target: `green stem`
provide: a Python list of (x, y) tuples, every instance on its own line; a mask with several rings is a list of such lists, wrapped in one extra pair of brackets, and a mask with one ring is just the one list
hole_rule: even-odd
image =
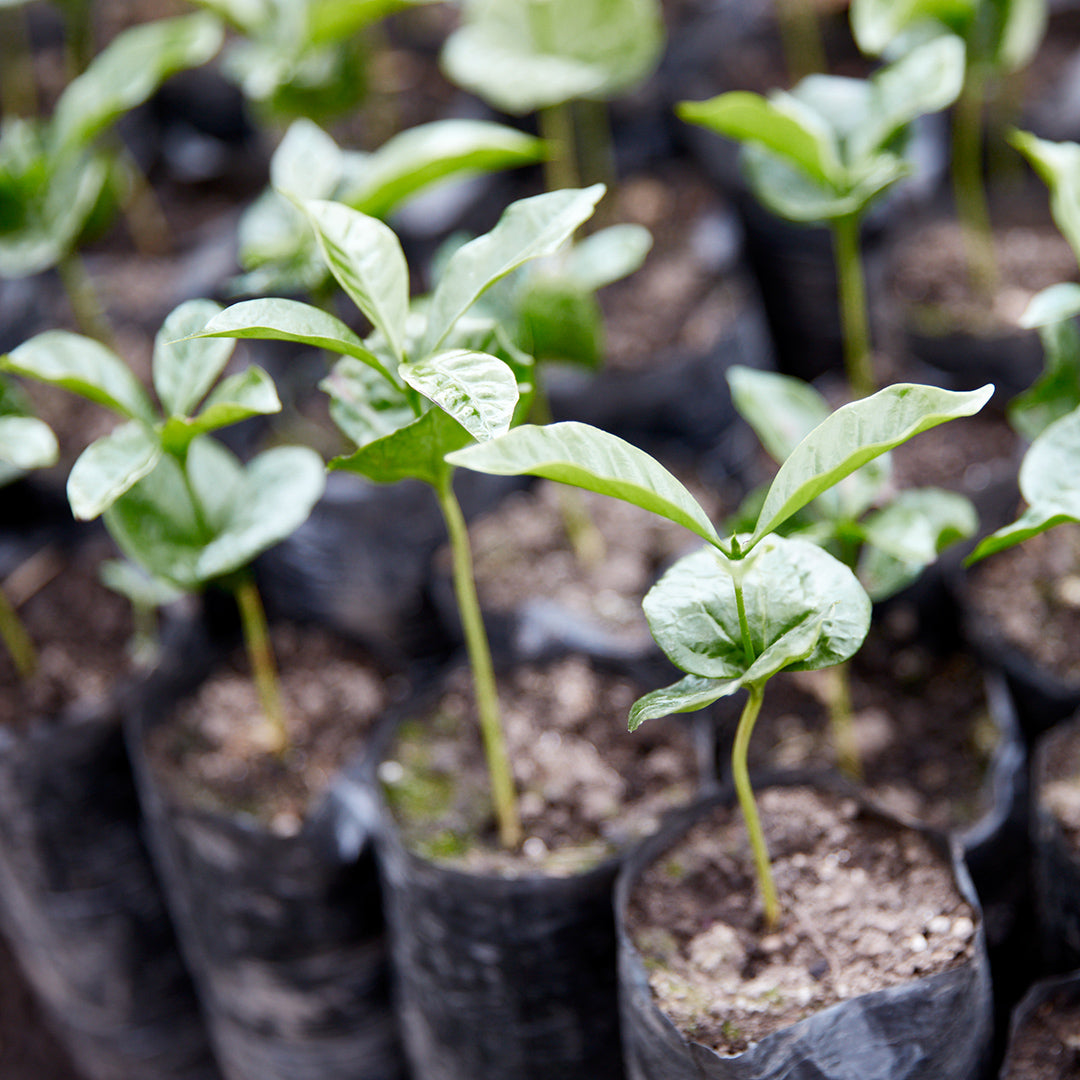
[(265, 613), (259, 593), (252, 577), (244, 576), (232, 586), (240, 614), (244, 640), (266, 725), (265, 745), (273, 753), (282, 755), (288, 747), (288, 738), (276, 667)]
[(580, 168), (577, 159), (573, 118), (569, 103), (564, 102), (543, 108), (538, 112), (538, 121), (541, 138), (547, 143), (549, 151), (544, 163), (545, 183), (548, 191), (580, 187)]
[(853, 712), (851, 698), (850, 669), (848, 663), (840, 663), (825, 673), (828, 678), (828, 711), (831, 735), (839, 767), (844, 774), (855, 780), (861, 780), (863, 775), (862, 766), (854, 735)]
[(983, 110), (985, 79), (976, 68), (969, 67), (962, 92), (955, 105), (952, 123), (952, 181), (957, 214), (962, 231), (971, 287), (984, 298), (992, 297), (996, 289), (998, 276), (991, 224), (982, 166), (984, 130), (983, 125)]
[(26, 681), (33, 676), (37, 668), (37, 653), (32, 641), (15, 608), (1, 587), (0, 590), (0, 638), (12, 659), (20, 679)]
[(33, 64), (33, 55), (26, 24), (27, 15), (24, 7), (0, 8), (0, 108), (5, 118), (36, 116), (39, 106)]
[(732, 750), (732, 774), (740, 807), (746, 826), (752, 850), (760, 895), (763, 903), (766, 927), (770, 929), (775, 926), (779, 915), (779, 905), (768, 851), (750, 780), (747, 762), (749, 740), (761, 708), (764, 688), (763, 683), (749, 686), (749, 696), (740, 718)]
[(874, 393), (875, 385), (871, 359), (869, 326), (864, 275), (860, 249), (860, 224), (858, 215), (851, 214), (832, 220), (831, 225), (834, 242), (845, 368), (851, 392), (857, 399)]
[(506, 849), (516, 849), (523, 838), (514, 784), (501, 721), (492, 658), (476, 589), (470, 545), (466, 523), (452, 486), (452, 471), (448, 470), (436, 492), (446, 524), (452, 553), (454, 586), (473, 677), (477, 711), (491, 783), (493, 804), (501, 843)]
[(77, 252), (72, 251), (61, 258), (57, 266), (76, 324), (83, 333), (110, 347), (114, 345), (112, 329), (83, 261)]
[(739, 621), (744, 655), (747, 665), (751, 665), (756, 658), (756, 654), (753, 645), (745, 604), (744, 589), (739, 581), (735, 581), (734, 590)]
[(608, 194), (600, 203), (596, 211), (586, 224), (586, 231), (595, 232), (607, 225), (613, 217), (615, 204), (614, 196), (616, 181), (615, 157), (611, 129), (609, 103), (603, 100), (580, 99), (572, 104), (572, 115), (575, 121), (576, 152), (579, 163), (579, 181), (583, 187), (598, 182), (605, 184)]
[(171, 232), (163, 207), (147, 176), (134, 156), (118, 139), (116, 153), (124, 162), (130, 178), (131, 188), (122, 208), (132, 240), (140, 254), (149, 255), (163, 254), (169, 250), (171, 243)]
[(826, 59), (821, 30), (810, 0), (778, 0), (776, 10), (785, 62), (790, 79), (793, 84), (808, 75), (826, 70)]

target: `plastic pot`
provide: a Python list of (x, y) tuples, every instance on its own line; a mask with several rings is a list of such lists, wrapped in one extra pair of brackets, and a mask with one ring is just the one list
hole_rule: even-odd
[(180, 661), (171, 686), (163, 684), (126, 717), (127, 733), (151, 845), (164, 883), (184, 955), (199, 993), (218, 1063), (226, 1080), (401, 1080), (405, 1073), (389, 1001), (387, 960), (378, 883), (366, 828), (353, 816), (340, 828), (340, 800), (333, 789), (309, 815), (297, 835), (278, 835), (253, 818), (191, 806), (158, 779), (146, 755), (146, 736), (154, 725), (167, 722), (177, 699), (177, 688), (191, 690), (190, 666)]
[[(731, 807), (734, 797), (729, 791), (703, 801), (672, 822), (667, 829), (642, 846), (624, 866), (616, 889), (616, 909), (619, 926), (619, 989), (628, 1080), (838, 1080), (854, 1076), (864, 1080), (971, 1080), (984, 1075), (990, 1061), (993, 1020), (989, 965), (980, 921), (976, 934), (974, 957), (954, 969), (849, 998), (761, 1039), (739, 1055), (724, 1056), (686, 1037), (655, 1004), (644, 961), (626, 929), (626, 913), (632, 889), (647, 867), (667, 854), (694, 825), (721, 807)], [(920, 830), (952, 864), (954, 878), (963, 897), (978, 911), (977, 899), (956, 847), (940, 836)], [(898, 831), (910, 827), (894, 823)], [(878, 821), (884, 816), (869, 812)]]
[(1080, 1010), (1080, 971), (1056, 978), (1043, 980), (1033, 985), (1015, 1010), (1010, 1024), (1008, 1049), (999, 1076), (999, 1080), (1065, 1080), (1076, 1075), (1080, 1065), (1080, 1050), (1075, 1041), (1075, 1022)]

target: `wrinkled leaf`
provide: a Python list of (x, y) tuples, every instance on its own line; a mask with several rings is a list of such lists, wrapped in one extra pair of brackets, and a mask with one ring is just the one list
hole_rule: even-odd
[(152, 424), (156, 418), (155, 411), (148, 395), (125, 363), (109, 349), (95, 340), (65, 331), (51, 330), (38, 335), (19, 346), (0, 361), (4, 369), (66, 389), (105, 406), (129, 418)]
[(79, 520), (91, 520), (99, 516), (121, 496), (154, 468), (162, 454), (160, 442), (144, 424), (134, 420), (116, 428), (111, 433), (96, 440), (83, 452), (72, 467), (67, 483), (67, 494), (74, 516)]
[(428, 356), (438, 348), (457, 321), (489, 286), (529, 260), (554, 254), (579, 226), (591, 216), (605, 189), (598, 184), (586, 189), (554, 191), (514, 202), (505, 212), (492, 230), (459, 248), (450, 259), (432, 297), (428, 311), (428, 324), (419, 355)]
[(450, 464), (496, 475), (536, 475), (618, 498), (681, 524), (713, 545), (719, 545), (720, 540), (706, 513), (680, 482), (650, 456), (628, 443), (604, 431), (576, 422), (564, 422), (545, 426), (525, 425), (514, 428), (500, 438), (459, 451), (448, 457)]
[(29, 470), (51, 466), (57, 461), (59, 451), (56, 438), (46, 423), (33, 417), (10, 415), (0, 415), (0, 461), (20, 470)]
[(180, 305), (167, 317), (155, 338), (152, 370), (155, 390), (167, 416), (187, 416), (193, 411), (223, 371), (234, 349), (233, 342), (189, 339), (190, 335), (197, 334), (222, 308), (211, 300), (192, 300)]
[(518, 400), (518, 383), (513, 371), (501, 360), (488, 354), (466, 350), (454, 350), (439, 353), (415, 363), (402, 364), (399, 372), (404, 381), (451, 416), (474, 438), (482, 442), (503, 434), (509, 429)]
[(994, 393), (991, 384), (971, 392), (956, 392), (912, 384), (897, 384), (886, 388), (867, 398), (845, 405), (833, 413), (802, 442), (780, 468), (770, 487), (757, 526), (747, 546), (752, 547), (799, 509), (856, 469), (920, 433), (949, 420), (976, 414)]

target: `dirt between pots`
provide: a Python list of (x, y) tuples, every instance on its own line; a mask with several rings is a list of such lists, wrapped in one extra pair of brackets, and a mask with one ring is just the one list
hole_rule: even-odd
[(1075, 719), (1056, 726), (1041, 738), (1037, 759), (1036, 790), (1039, 803), (1054, 816), (1072, 845), (1075, 859), (1080, 861), (1080, 720)]
[(1014, 1033), (999, 1080), (1074, 1080), (1080, 1073), (1080, 997), (1074, 988), (1060, 988), (1040, 1005)]
[(1072, 686), (1080, 686), (1080, 556), (1080, 525), (1064, 524), (980, 562), (968, 572), (967, 596), (975, 626), (1017, 648), (1044, 670), (1049, 671)]
[(74, 715), (89, 716), (105, 702), (118, 680), (132, 669), (128, 648), (132, 640), (132, 622), (129, 602), (100, 583), (97, 574), (102, 559), (112, 551), (106, 543), (93, 542), (69, 552), (52, 546), (40, 549), (9, 571), (2, 584), (6, 594), (14, 604), (38, 652), (38, 672), (28, 681), (20, 680), (8, 652), (0, 646), (0, 726), (20, 729), (37, 720), (54, 721), (61, 711), (71, 707)]
[(526, 840), (518, 853), (500, 849), (495, 833), (487, 774), (473, 710), (471, 678), (465, 669), (454, 672), (431, 717), (406, 724), (378, 773), (408, 849), (464, 870), (513, 877), (535, 874), (568, 875), (583, 871), (612, 855), (631, 840), (654, 832), (664, 811), (687, 802), (696, 793), (699, 775), (691, 729), (681, 717), (650, 722), (631, 735), (627, 730), (627, 712), (641, 690), (626, 677), (598, 671), (586, 659), (572, 655), (544, 667), (521, 665), (499, 681), (500, 703)]
[(840, 1001), (959, 966), (973, 956), (976, 914), (958, 893), (948, 864), (920, 834), (860, 813), (855, 801), (799, 787), (766, 789), (757, 795), (783, 913), (776, 927), (764, 931), (745, 829), (737, 813), (723, 808), (709, 816), (648, 868), (631, 892), (627, 916), (629, 929), (647, 968), (656, 1003), (688, 1038), (730, 1056), (740, 1053), (767, 1035)]
[(267, 752), (263, 716), (243, 649), (237, 649), (222, 670), (208, 679), (195, 694), (181, 703), (171, 718), (148, 731), (147, 752), (153, 769), (177, 799), (220, 813), (250, 815), (280, 835), (293, 835), (301, 829), (307, 809), (324, 793), (343, 764), (362, 751), (375, 725), (389, 703), (405, 691), (401, 679), (384, 675), (358, 648), (319, 628), (285, 624), (273, 627), (272, 638), (278, 664), (289, 739), (285, 756)]

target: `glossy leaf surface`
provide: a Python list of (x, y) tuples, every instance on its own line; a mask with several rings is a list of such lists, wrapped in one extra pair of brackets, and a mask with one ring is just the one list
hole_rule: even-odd
[(181, 305), (169, 315), (156, 335), (152, 365), (154, 387), (166, 416), (187, 416), (195, 409), (221, 374), (234, 350), (234, 342), (221, 340), (215, 341), (189, 337), (199, 332), (221, 309), (219, 305), (209, 300), (192, 300)]
[(74, 516), (80, 520), (91, 520), (97, 517), (154, 468), (162, 454), (160, 442), (144, 424), (133, 421), (122, 425), (90, 444), (73, 465), (67, 481), (67, 492)]

